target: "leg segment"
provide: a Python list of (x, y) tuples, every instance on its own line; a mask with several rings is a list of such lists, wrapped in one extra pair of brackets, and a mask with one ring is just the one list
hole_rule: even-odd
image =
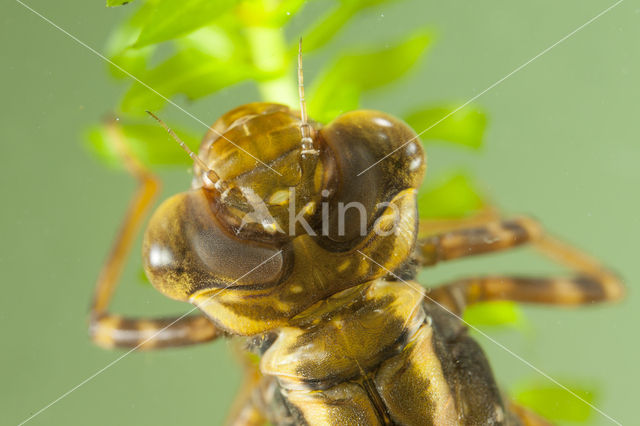
[(181, 317), (156, 318), (152, 319), (129, 318), (111, 314), (104, 314), (100, 316), (92, 318), (89, 330), (90, 336), (94, 343), (105, 348), (135, 348), (143, 350), (182, 346), (206, 342), (213, 340), (222, 334), (206, 317), (199, 315), (193, 315)]
[(596, 261), (574, 248), (564, 244), (545, 234), (537, 222), (525, 217), (508, 221), (491, 221), (480, 227), (461, 229), (435, 235), (419, 240), (416, 253), (417, 262), (425, 267), (439, 262), (479, 254), (493, 252), (509, 249), (529, 242), (543, 254), (571, 268), (577, 274), (568, 278), (543, 278), (494, 276), (464, 279), (434, 289), (428, 296), (459, 314), (470, 304), (482, 301), (499, 300), (510, 300), (529, 303), (572, 305), (619, 299), (623, 296), (624, 291), (621, 283), (616, 276), (604, 268)]
[(619, 298), (619, 295), (607, 294), (607, 285), (603, 282), (585, 275), (579, 275), (574, 277), (560, 278), (540, 278), (509, 276), (491, 276), (463, 279), (443, 285), (432, 290), (427, 296), (458, 315), (462, 315), (466, 307), (475, 303), (489, 301), (506, 300), (519, 302), (569, 306), (600, 302)]
[(446, 232), (450, 232), (455, 230), (472, 228), (482, 226), (491, 221), (498, 221), (500, 217), (498, 210), (490, 205), (487, 205), (475, 214), (468, 217), (453, 219), (420, 219), (419, 224), (418, 237), (422, 238)]
[(522, 218), (508, 221), (488, 221), (480, 226), (459, 229), (437, 234), (418, 240), (416, 250), (416, 258), (421, 266), (430, 266), (440, 262), (473, 255), (498, 251), (507, 249), (539, 239), (541, 235), (541, 230), (537, 223), (529, 219)]
[(89, 333), (92, 340), (99, 345), (107, 347), (138, 347), (145, 349), (184, 345), (210, 341), (222, 334), (212, 323), (202, 316), (189, 316), (182, 318), (141, 319), (125, 318), (107, 313), (107, 308), (122, 272), (124, 265), (141, 225), (159, 190), (159, 182), (128, 150), (121, 132), (113, 121), (108, 126), (110, 139), (128, 171), (139, 181), (139, 187), (131, 202), (113, 246), (104, 264), (96, 284), (91, 310)]

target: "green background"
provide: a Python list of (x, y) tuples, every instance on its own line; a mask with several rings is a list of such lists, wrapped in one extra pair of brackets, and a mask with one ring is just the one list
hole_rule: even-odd
[[(485, 147), (479, 152), (434, 145), (429, 151), (429, 176), (456, 169), (466, 170), (476, 176), (484, 192), (507, 213), (528, 213), (542, 220), (550, 230), (600, 258), (626, 279), (630, 295), (622, 304), (579, 309), (525, 308), (529, 324), (526, 332), (487, 330), (491, 336), (543, 371), (563, 382), (597, 388), (596, 406), (624, 424), (637, 424), (638, 297), (640, 228), (638, 186), (640, 182), (640, 2), (628, 0), (477, 100), (490, 117)], [(87, 311), (94, 281), (135, 184), (127, 175), (104, 167), (83, 147), (83, 130), (109, 112), (125, 87), (109, 78), (104, 61), (14, 1), (2, 3), (0, 83), (2, 87), (0, 169), (1, 206), (0, 381), (0, 424), (17, 424), (121, 355), (92, 346), (86, 336)], [(613, 3), (601, 0), (534, 1), (431, 1), (415, 0), (374, 8), (351, 24), (324, 51), (324, 56), (346, 43), (358, 45), (379, 44), (428, 23), (438, 37), (426, 60), (403, 80), (364, 99), (365, 106), (400, 115), (425, 102), (466, 101)], [(225, 341), (194, 348), (130, 354), (32, 420), (29, 424), (155, 424), (220, 424), (240, 383), (240, 372)], [(29, 5), (91, 46), (101, 51), (110, 29), (128, 13), (127, 8), (105, 9), (101, 0), (57, 2), (32, 0)], [(560, 270), (525, 250), (454, 263), (423, 273), (424, 283), (437, 283), (446, 278), (477, 272), (555, 272)], [(167, 300), (139, 281), (140, 256), (135, 252), (113, 307), (120, 313), (139, 314), (184, 313), (189, 306)], [(534, 370), (480, 336), (498, 378), (507, 391), (527, 382), (546, 382)], [(232, 107), (258, 99), (253, 85), (245, 84), (185, 107), (207, 123)], [(187, 188), (190, 178), (184, 169), (163, 172), (165, 196)], [(315, 2), (287, 30), (293, 38), (305, 27), (305, 17), (322, 11), (329, 3)], [(323, 64), (323, 54), (304, 63), (310, 80)], [(171, 107), (164, 114), (197, 130), (197, 125)], [(594, 412), (590, 424), (613, 424)]]

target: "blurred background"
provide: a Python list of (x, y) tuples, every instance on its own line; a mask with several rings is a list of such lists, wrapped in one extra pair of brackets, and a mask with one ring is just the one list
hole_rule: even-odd
[[(509, 214), (529, 214), (541, 220), (555, 234), (595, 255), (625, 278), (630, 293), (624, 303), (573, 309), (526, 307), (512, 314), (519, 318), (501, 326), (482, 325), (484, 331), (541, 370), (580, 393), (607, 414), (623, 424), (636, 424), (637, 348), (640, 271), (638, 267), (640, 155), (640, 50), (640, 4), (627, 0), (473, 102), (488, 119), (480, 149), (436, 143), (429, 143), (427, 181), (460, 172), (471, 177), (480, 194)], [(103, 60), (17, 2), (3, 3), (0, 21), (2, 108), (0, 116), (3, 141), (0, 147), (1, 228), (0, 266), (2, 274), (0, 305), (0, 410), (3, 424), (18, 424), (123, 354), (93, 347), (87, 337), (87, 312), (95, 280), (136, 183), (122, 171), (108, 167), (87, 147), (88, 130), (116, 108), (129, 83), (114, 79)], [(425, 105), (461, 105), (614, 3), (602, 0), (511, 2), (488, 0), (483, 2), (406, 0), (376, 4), (354, 15), (327, 43), (305, 59), (305, 79), (312, 81), (343, 46), (387, 46), (413, 30), (427, 29), (430, 39), (427, 53), (396, 81), (361, 96), (359, 105), (402, 116)], [(28, 424), (120, 424), (189, 425), (221, 424), (241, 381), (240, 369), (224, 340), (192, 348), (132, 353), (31, 420)], [(579, 402), (490, 341), (478, 335), (504, 391), (525, 400), (530, 389), (542, 389), (560, 424), (613, 425), (612, 421)], [(111, 30), (130, 16), (136, 4), (106, 9), (102, 0), (57, 2), (30, 0), (28, 5), (96, 50), (104, 53)], [(562, 269), (526, 250), (452, 263), (421, 273), (422, 283), (435, 285), (453, 277), (486, 272), (558, 273)], [(181, 314), (190, 306), (165, 299), (142, 281), (139, 245), (133, 252), (112, 310), (136, 315)], [(260, 99), (265, 93), (247, 80), (194, 102), (178, 97), (178, 103), (208, 124), (233, 107)], [(300, 9), (283, 29), (290, 42), (306, 32), (315, 18), (332, 12), (338, 3), (311, 1)], [(158, 169), (165, 185), (162, 198), (187, 188), (191, 179), (186, 165)], [(198, 135), (205, 130), (179, 110), (168, 106), (162, 116)]]

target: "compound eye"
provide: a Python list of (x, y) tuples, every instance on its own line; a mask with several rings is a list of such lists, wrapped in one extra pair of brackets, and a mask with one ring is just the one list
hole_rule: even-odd
[(277, 283), (284, 269), (284, 255), (278, 247), (237, 238), (217, 218), (204, 189), (200, 189), (179, 194), (164, 202), (153, 216), (145, 234), (143, 250), (145, 272), (154, 286), (169, 297), (180, 300), (187, 300), (194, 293), (200, 290), (214, 288), (266, 287)]
[[(349, 248), (362, 239), (363, 230), (370, 230), (382, 209), (378, 207), (383, 203), (390, 202), (397, 193), (408, 188), (417, 188), (421, 183), (425, 166), (425, 158), (417, 136), (405, 123), (381, 112), (364, 110), (348, 112), (339, 117), (319, 131), (319, 136), (334, 160), (336, 180), (336, 190), (330, 202), (329, 215), (329, 237), (333, 242)], [(347, 224), (341, 228), (340, 222)]]
[(188, 233), (187, 238), (191, 243), (194, 255), (208, 271), (216, 271), (218, 278), (223, 278), (226, 286), (234, 286), (259, 285), (273, 280), (278, 277), (283, 265), (283, 256), (274, 248), (251, 244), (246, 241), (234, 239), (219, 228), (212, 228), (212, 232), (206, 233), (193, 229)]

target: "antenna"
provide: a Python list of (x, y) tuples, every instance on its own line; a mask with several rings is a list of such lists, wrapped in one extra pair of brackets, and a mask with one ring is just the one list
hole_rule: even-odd
[(197, 165), (202, 169), (206, 171), (206, 176), (211, 183), (212, 184), (217, 184), (216, 186), (223, 185), (223, 182), (217, 174), (204, 163), (186, 144), (186, 143), (181, 140), (174, 131), (170, 128), (158, 117), (153, 113), (147, 110), (146, 113), (156, 120), (168, 133), (180, 146)]
[(318, 155), (318, 151), (313, 148), (313, 140), (311, 136), (311, 127), (308, 122), (308, 118), (304, 93), (303, 67), (302, 62), (302, 36), (299, 40), (298, 63), (298, 88), (300, 104), (301, 122), (300, 126), (302, 137), (301, 142), (303, 155), (307, 154)]

